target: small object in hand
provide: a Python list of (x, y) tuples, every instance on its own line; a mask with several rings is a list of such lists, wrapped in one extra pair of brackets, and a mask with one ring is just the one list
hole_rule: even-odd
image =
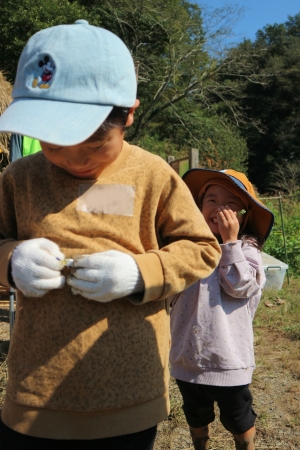
[(62, 262), (64, 266), (69, 268), (73, 266), (74, 260), (75, 259), (69, 258), (64, 259), (66, 260), (62, 260)]
[(73, 265), (74, 261), (75, 260), (71, 258), (68, 258), (60, 260), (62, 267), (62, 268), (65, 267), (71, 268)]
[(244, 209), (241, 210), (237, 212), (237, 217), (240, 217), (244, 215), (244, 213), (245, 215), (247, 211)]

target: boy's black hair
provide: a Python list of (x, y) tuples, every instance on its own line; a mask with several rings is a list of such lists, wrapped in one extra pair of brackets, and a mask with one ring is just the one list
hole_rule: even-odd
[(92, 138), (100, 139), (101, 140), (111, 129), (115, 128), (119, 128), (123, 131), (124, 131), (126, 124), (126, 122), (130, 108), (129, 107), (127, 108), (114, 106), (111, 112), (106, 119), (96, 131), (93, 135)]

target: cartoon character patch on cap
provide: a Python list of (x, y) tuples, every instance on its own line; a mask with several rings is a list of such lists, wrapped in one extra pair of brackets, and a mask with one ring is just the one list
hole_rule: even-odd
[(48, 89), (50, 86), (50, 82), (53, 76), (53, 73), (55, 69), (55, 67), (50, 60), (49, 56), (45, 56), (44, 59), (39, 61), (38, 65), (43, 71), (41, 75), (34, 79), (32, 83), (32, 87), (34, 88), (38, 87), (42, 89)]

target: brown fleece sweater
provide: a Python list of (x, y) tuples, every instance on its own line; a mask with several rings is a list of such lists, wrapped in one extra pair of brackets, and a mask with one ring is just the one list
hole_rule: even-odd
[(56, 242), (67, 257), (115, 249), (133, 255), (140, 269), (145, 283), (145, 293), (105, 303), (101, 303), (73, 295), (68, 284), (62, 290), (54, 290), (40, 298), (26, 298), (18, 291), (16, 319), (9, 353), (7, 392), (2, 417), (5, 424), (18, 432), (34, 436), (58, 439), (94, 439), (132, 433), (151, 427), (168, 416), (168, 385), (169, 321), (166, 297), (183, 290), (201, 278), (207, 277), (217, 265), (220, 257), (220, 248), (205, 222), (184, 182), (161, 158), (124, 142), (121, 154), (96, 180), (78, 180), (52, 164), (40, 153), (18, 160), (9, 166), (0, 177), (0, 284), (8, 286), (8, 270), (11, 253), (19, 241), (43, 237)]

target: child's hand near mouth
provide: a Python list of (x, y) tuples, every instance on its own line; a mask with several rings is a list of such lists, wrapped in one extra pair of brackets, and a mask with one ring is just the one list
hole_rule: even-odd
[(240, 227), (240, 223), (238, 217), (237, 218), (238, 213), (231, 210), (229, 206), (222, 206), (218, 209), (217, 218), (218, 222), (219, 230), (223, 243), (233, 242), (237, 240)]

